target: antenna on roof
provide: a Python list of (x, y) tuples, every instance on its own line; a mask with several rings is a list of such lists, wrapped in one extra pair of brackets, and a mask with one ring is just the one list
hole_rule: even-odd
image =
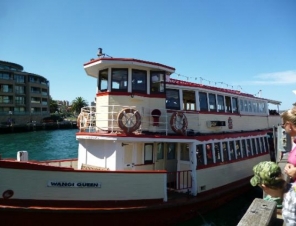
[(97, 56), (99, 57), (103, 57), (107, 56), (111, 58), (112, 58), (112, 57), (102, 52), (102, 48), (98, 48)]
[(106, 55), (102, 53), (102, 48), (98, 48), (98, 51), (97, 56), (100, 57)]

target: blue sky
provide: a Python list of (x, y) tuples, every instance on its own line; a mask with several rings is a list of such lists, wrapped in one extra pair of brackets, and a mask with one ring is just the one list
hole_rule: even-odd
[(77, 97), (81, 96), (89, 103), (94, 100), (96, 92), (96, 80), (86, 75), (82, 65), (95, 57), (99, 47), (103, 48), (103, 52), (113, 57), (133, 58), (161, 63), (176, 68), (176, 72), (172, 78), (194, 81), (221, 87), (237, 89), (243, 92), (259, 95), (261, 89), (261, 97), (282, 101), (280, 110), (289, 109), (296, 100), (296, 96), (292, 91), (296, 89), (296, 0), (290, 0), (141, 0), (41, 0), (0, 0), (0, 60), (12, 62), (22, 65), (25, 71), (44, 76), (50, 81), (50, 94), (54, 100), (67, 100), (71, 102)]

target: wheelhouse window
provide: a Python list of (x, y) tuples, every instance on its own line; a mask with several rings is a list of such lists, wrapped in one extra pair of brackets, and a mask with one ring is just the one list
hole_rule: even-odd
[(144, 164), (152, 164), (153, 162), (153, 144), (145, 144), (144, 149)]
[(108, 89), (108, 69), (104, 70), (103, 70), (99, 72), (98, 85), (98, 90), (101, 91), (107, 91)]
[(128, 69), (112, 69), (111, 78), (111, 89), (112, 91), (116, 91), (127, 92), (128, 84)]
[(207, 97), (207, 93), (201, 92), (199, 92), (199, 96), (200, 108), (201, 111), (208, 111), (208, 106)]
[(217, 111), (216, 100), (216, 95), (214, 94), (209, 94), (209, 101), (210, 111)]
[(224, 96), (220, 95), (217, 96), (218, 102), (218, 111), (220, 112), (224, 112), (225, 111), (224, 102)]
[(151, 86), (150, 84), (151, 90), (151, 94), (160, 93), (164, 93), (165, 91), (165, 73), (162, 71), (152, 71), (150, 72), (151, 82)]
[(132, 92), (136, 92), (147, 93), (147, 71), (141, 70), (137, 70), (133, 69), (132, 72)]
[(169, 109), (180, 110), (180, 105), (179, 90), (173, 89), (167, 89), (166, 92), (166, 108)]

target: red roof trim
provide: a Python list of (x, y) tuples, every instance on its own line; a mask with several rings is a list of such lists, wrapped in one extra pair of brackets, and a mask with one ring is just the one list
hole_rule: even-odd
[(126, 61), (142, 63), (150, 64), (156, 66), (164, 67), (171, 70), (175, 70), (175, 68), (165, 65), (154, 62), (140, 60), (132, 58), (100, 58), (92, 60), (91, 61), (84, 64), (84, 66), (91, 64), (95, 62), (102, 61)]

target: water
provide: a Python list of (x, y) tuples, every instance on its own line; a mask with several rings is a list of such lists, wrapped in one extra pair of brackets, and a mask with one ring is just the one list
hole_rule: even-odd
[[(75, 135), (77, 131), (76, 129), (70, 129), (66, 130), (49, 130), (35, 131), (22, 133), (0, 134), (0, 153), (3, 158), (16, 158), (17, 151), (23, 150), (28, 151), (29, 160), (47, 160), (58, 159), (77, 158), (78, 141), (76, 139)], [(198, 226), (236, 226), (252, 202), (255, 197), (262, 198), (262, 191), (255, 188), (249, 192), (224, 205), (208, 214), (200, 215), (190, 220), (177, 225), (180, 226), (189, 226), (193, 225)]]
[(0, 153), (2, 156), (2, 158), (16, 158), (17, 151), (28, 151), (29, 160), (47, 160), (58, 159), (77, 158), (78, 142), (76, 139), (75, 135), (77, 131), (76, 129), (69, 129), (65, 130), (47, 130), (27, 132), (23, 133), (0, 134)]

